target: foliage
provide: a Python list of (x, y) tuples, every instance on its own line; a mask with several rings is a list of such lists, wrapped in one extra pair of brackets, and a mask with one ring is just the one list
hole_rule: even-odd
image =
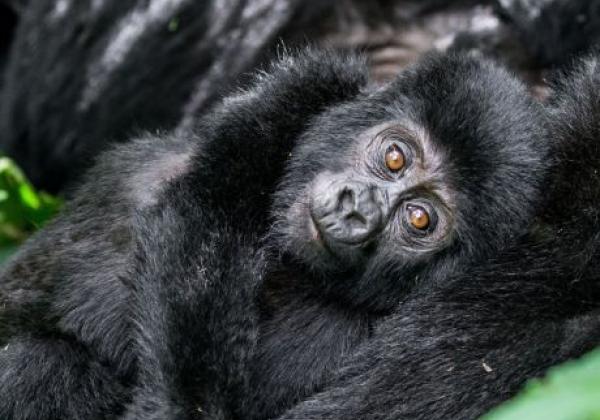
[(517, 419), (538, 420), (600, 420), (600, 348), (576, 361), (572, 361), (551, 369), (545, 378), (531, 381), (517, 397), (495, 409), (483, 418), (483, 420), (513, 420)]
[(61, 205), (61, 200), (43, 192), (36, 191), (23, 173), (12, 160), (6, 157), (0, 157), (0, 263), (6, 259), (28, 235), (39, 228), (57, 212)]

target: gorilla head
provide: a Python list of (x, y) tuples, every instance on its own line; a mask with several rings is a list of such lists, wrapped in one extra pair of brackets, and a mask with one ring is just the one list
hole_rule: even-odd
[(290, 157), (289, 170), (276, 197), (274, 235), (285, 262), (310, 273), (328, 291), (353, 303), (381, 309), (396, 302), (412, 285), (426, 277), (440, 282), (455, 267), (497, 250), (522, 231), (530, 221), (547, 161), (547, 151), (541, 114), (521, 84), (497, 66), (479, 59), (451, 56), (432, 56), (380, 90), (365, 92), (356, 99), (329, 110), (314, 120)]

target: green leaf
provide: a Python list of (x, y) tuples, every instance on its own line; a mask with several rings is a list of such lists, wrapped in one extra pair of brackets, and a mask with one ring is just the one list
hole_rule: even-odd
[(62, 205), (61, 200), (46, 193), (37, 191), (26, 178), (24, 174), (12, 160), (6, 157), (0, 157), (0, 258), (5, 249), (10, 250), (24, 240), (34, 231), (42, 226), (56, 214)]
[(550, 369), (546, 378), (530, 381), (519, 395), (513, 399), (493, 410), (482, 419), (485, 420), (511, 420), (515, 419), (538, 420), (600, 420), (600, 348), (576, 361), (569, 362), (554, 368)]
[(39, 209), (41, 204), (40, 200), (38, 196), (31, 186), (23, 182), (19, 187), (19, 191), (20, 197), (23, 203), (28, 206), (34, 209)]

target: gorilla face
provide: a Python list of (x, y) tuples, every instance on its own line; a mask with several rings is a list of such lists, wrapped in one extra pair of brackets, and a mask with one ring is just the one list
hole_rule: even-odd
[(272, 242), (279, 252), (301, 266), (336, 296), (346, 296), (352, 302), (385, 307), (427, 276), (441, 282), (461, 263), (474, 263), (478, 257), (491, 254), (519, 234), (530, 224), (548, 160), (542, 114), (521, 85), (503, 71), (485, 61), (444, 56), (431, 58), (403, 74), (396, 81), (377, 91), (363, 93), (353, 101), (336, 107), (315, 118), (290, 156), (287, 173), (275, 196)]
[(407, 292), (427, 270), (454, 256), (460, 249), (457, 199), (461, 194), (456, 190), (448, 171), (451, 166), (443, 149), (436, 146), (425, 129), (405, 116), (399, 115), (368, 127), (353, 127), (354, 136), (344, 121), (334, 132), (346, 133), (329, 137), (309, 131), (302, 146), (292, 154), (291, 170), (278, 195), (278, 213), (276, 226), (278, 248), (312, 274), (310, 278), (336, 298), (346, 299), (349, 304), (366, 303), (379, 309), (387, 307), (388, 303), (377, 304), (383, 300), (398, 301), (398, 295)]
[(452, 240), (455, 208), (452, 199), (452, 189), (443, 173), (443, 157), (429, 143), (421, 130), (412, 129), (398, 120), (380, 124), (360, 133), (351, 141), (338, 149), (334, 156), (337, 161), (345, 162), (336, 170), (323, 167), (299, 196), (288, 215), (288, 222), (297, 221), (296, 237), (306, 242), (300, 249), (310, 253), (309, 261), (322, 269), (330, 268), (357, 269), (368, 266), (368, 259), (375, 258), (384, 249), (386, 257), (397, 263), (405, 260), (415, 262), (446, 247)]

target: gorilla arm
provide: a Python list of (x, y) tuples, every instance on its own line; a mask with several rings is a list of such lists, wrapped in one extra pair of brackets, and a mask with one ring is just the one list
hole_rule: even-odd
[(284, 420), (335, 419), (355, 418), (366, 419), (423, 419), (440, 418), (469, 419), (476, 418), (516, 393), (527, 379), (540, 376), (548, 367), (565, 360), (582, 355), (600, 342), (600, 307), (582, 303), (590, 300), (588, 294), (574, 289), (567, 280), (579, 269), (588, 286), (595, 284), (595, 294), (599, 295), (597, 273), (599, 264), (587, 262), (579, 255), (558, 254), (550, 242), (531, 252), (517, 248), (475, 271), (456, 276), (438, 290), (411, 296), (399, 307), (398, 311), (380, 324), (373, 339), (366, 343), (348, 360), (332, 382), (320, 393), (293, 408), (279, 419)]
[(324, 53), (309, 52), (299, 57), (286, 57), (274, 64), (270, 72), (262, 75), (250, 90), (227, 101), (198, 128), (204, 139), (197, 157), (192, 160), (190, 172), (167, 188), (156, 207), (140, 216), (137, 223), (138, 243), (134, 295), (137, 316), (140, 377), (139, 386), (127, 418), (165, 419), (197, 414), (201, 411), (215, 418), (230, 418), (246, 382), (245, 364), (254, 347), (257, 310), (253, 307), (255, 289), (261, 282), (264, 260), (260, 241), (268, 226), (271, 195), (283, 173), (284, 164), (296, 141), (312, 117), (328, 106), (350, 99), (358, 94), (365, 80), (363, 64), (354, 58), (347, 59)]
[(2, 269), (0, 279), (0, 418), (20, 419), (57, 418), (65, 419), (96, 418), (119, 412), (128, 398), (127, 388), (135, 369), (134, 356), (130, 349), (129, 294), (128, 283), (133, 262), (132, 217), (135, 210), (152, 204), (161, 184), (185, 171), (192, 144), (183, 138), (146, 136), (104, 154), (57, 218), (29, 239)]

